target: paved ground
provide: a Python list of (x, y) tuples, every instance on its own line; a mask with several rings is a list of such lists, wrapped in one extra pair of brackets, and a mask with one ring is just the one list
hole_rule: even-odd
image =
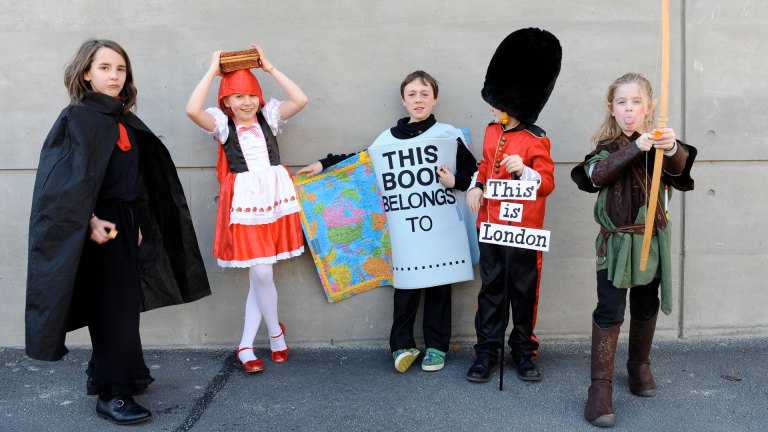
[[(541, 383), (527, 383), (517, 380), (512, 369), (506, 368), (504, 391), (498, 390), (498, 371), (491, 382), (483, 384), (468, 383), (463, 377), (473, 358), (470, 346), (459, 346), (451, 351), (446, 369), (432, 373), (422, 372), (416, 363), (405, 375), (394, 371), (387, 350), (366, 348), (293, 349), (288, 362), (278, 366), (267, 360), (264, 373), (245, 376), (229, 350), (147, 350), (146, 361), (157, 381), (138, 400), (155, 413), (151, 422), (130, 428), (149, 431), (427, 431), (435, 430), (466, 431), (597, 431), (581, 418), (589, 379), (589, 346), (585, 343), (544, 343), (539, 362), (545, 377)], [(626, 343), (620, 343), (614, 399), (619, 431), (768, 431), (768, 338), (667, 341), (654, 344), (653, 363), (659, 390), (655, 398), (638, 398), (629, 393), (626, 384)], [(85, 395), (85, 366), (91, 352), (76, 349), (60, 362), (51, 363), (29, 360), (20, 349), (0, 349), (0, 431), (124, 431), (127, 427), (115, 426), (94, 414), (95, 397)]]

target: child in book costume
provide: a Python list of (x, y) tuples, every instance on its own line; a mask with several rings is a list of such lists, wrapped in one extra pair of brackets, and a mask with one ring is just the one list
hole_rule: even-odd
[[(258, 45), (251, 46), (258, 51), (261, 70), (272, 76), (289, 97), (286, 101), (264, 100), (258, 80), (249, 69), (240, 69), (222, 75), (219, 68), (221, 51), (214, 52), (210, 67), (189, 98), (186, 110), (192, 121), (211, 134), (218, 144), (217, 178), (220, 184), (218, 212), (213, 251), (221, 267), (249, 268), (249, 285), (245, 307), (245, 317), (243, 331), (237, 354), (246, 372), (250, 373), (262, 371), (265, 365), (256, 355), (253, 343), (262, 318), (267, 325), (270, 339), (272, 361), (278, 363), (287, 361), (289, 350), (285, 341), (285, 327), (278, 319), (276, 287), (273, 278), (273, 263), (299, 255), (303, 252), (303, 236), (298, 212), (300, 208), (291, 176), (286, 167), (280, 164), (279, 152), (275, 135), (280, 133), (286, 121), (301, 110), (307, 103), (307, 97), (297, 85), (271, 64)], [(222, 76), (217, 98), (219, 106), (203, 110), (203, 104), (215, 76)]]
[(99, 396), (95, 408), (99, 415), (119, 424), (144, 422), (151, 417), (151, 412), (134, 401), (133, 396), (144, 391), (153, 380), (144, 361), (139, 331), (140, 311), (195, 301), (211, 293), (185, 196), (172, 160), (163, 144), (132, 111), (137, 100), (130, 60), (121, 46), (110, 40), (89, 40), (82, 44), (65, 71), (65, 83), (72, 101), (60, 114), (43, 144), (33, 194), (30, 221), (26, 316), (26, 353), (33, 359), (52, 361), (60, 359), (68, 352), (64, 344), (66, 332), (85, 326), (89, 329), (93, 350), (87, 371), (87, 393)]
[[(549, 32), (534, 28), (528, 28), (513, 32), (504, 39), (491, 59), (481, 93), (495, 119), (486, 129), (483, 145), (483, 159), (479, 166), (477, 180), (473, 188), (468, 192), (467, 201), (471, 210), (479, 211), (477, 223), (487, 222), (539, 229), (543, 227), (547, 197), (554, 189), (554, 164), (550, 155), (550, 142), (543, 130), (534, 124), (551, 93), (560, 70), (562, 51), (558, 39)], [(534, 334), (542, 265), (542, 251), (532, 250), (480, 242), (480, 274), (482, 281), (475, 320), (477, 342), (475, 346), (476, 358), (466, 375), (467, 380), (474, 382), (487, 382), (497, 365), (499, 349), (503, 349), (504, 336), (508, 322), (508, 310), (511, 306), (513, 326), (508, 342), (518, 377), (523, 380), (536, 381), (541, 380), (541, 372), (533, 360), (538, 353), (539, 343)], [(501, 200), (484, 200), (483, 195), (486, 182), (493, 179), (537, 181), (536, 201), (515, 201), (523, 205), (521, 222), (500, 221)], [(519, 65), (523, 58), (526, 62), (523, 66)]]
[[(392, 244), (394, 291), (394, 308), (390, 342), (395, 369), (404, 373), (420, 355), (412, 332), (422, 292), (424, 296), (423, 331), (426, 349), (421, 365), (423, 371), (436, 371), (443, 368), (449, 345), (451, 329), (451, 283), (472, 279), (472, 266), (466, 233), (453, 189), (466, 190), (475, 171), (475, 159), (463, 141), (461, 132), (452, 126), (437, 122), (432, 111), (437, 102), (439, 88), (436, 80), (424, 71), (416, 71), (405, 77), (400, 87), (401, 100), (409, 114), (390, 129), (383, 132), (369, 148), (379, 188), (382, 192)], [(307, 166), (298, 172), (314, 175), (352, 155), (330, 155), (325, 159)]]
[[(627, 73), (609, 85), (606, 99), (607, 115), (592, 140), (596, 147), (570, 174), (581, 190), (598, 194), (593, 216), (601, 229), (596, 240), (597, 306), (592, 315), (591, 381), (584, 417), (595, 426), (609, 427), (614, 425), (612, 390), (616, 344), (625, 313), (627, 294), (630, 300), (630, 320), (627, 370), (630, 391), (635, 395), (648, 397), (656, 395), (656, 385), (650, 366), (650, 354), (659, 307), (666, 315), (671, 312), (671, 275), (670, 232), (667, 214), (670, 187), (683, 191), (693, 190), (694, 183), (690, 171), (696, 155), (696, 149), (677, 140), (673, 128), (653, 128), (654, 101), (650, 82), (638, 73)], [(645, 271), (640, 269), (641, 253), (651, 175), (655, 159), (647, 153), (653, 149), (664, 149), (664, 154), (660, 190), (656, 214), (650, 252)], [(658, 293), (661, 286), (661, 301)]]

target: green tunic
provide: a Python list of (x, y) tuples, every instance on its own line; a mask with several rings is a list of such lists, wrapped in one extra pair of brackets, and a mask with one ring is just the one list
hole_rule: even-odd
[[(667, 315), (671, 313), (672, 290), (671, 283), (671, 259), (670, 246), (671, 238), (670, 225), (664, 229), (657, 229), (657, 234), (652, 237), (650, 250), (645, 271), (640, 270), (641, 253), (643, 238), (642, 234), (613, 233), (607, 240), (605, 257), (597, 257), (596, 270), (608, 270), (608, 278), (616, 288), (628, 288), (635, 286), (648, 284), (656, 277), (661, 277), (661, 310)], [(594, 209), (594, 217), (596, 222), (610, 230), (617, 228), (606, 211), (606, 205), (608, 192), (608, 188), (601, 188)], [(588, 171), (590, 166), (608, 156), (609, 152), (601, 151), (588, 160), (583, 168)], [(637, 213), (634, 220), (634, 224), (643, 225), (646, 221), (647, 206), (643, 205)], [(598, 234), (596, 241), (596, 251), (600, 248), (603, 238), (603, 234)], [(659, 195), (664, 204), (664, 188), (660, 186)]]
[[(598, 254), (605, 241), (604, 256), (598, 256), (596, 262), (596, 271), (607, 270), (608, 278), (616, 288), (624, 289), (649, 283), (656, 277), (661, 278), (661, 311), (668, 315), (672, 311), (671, 233), (670, 226), (662, 227), (656, 224), (656, 234), (652, 238), (650, 250), (645, 271), (640, 270), (643, 235), (619, 232), (610, 233), (605, 240), (603, 233), (599, 233), (595, 242)], [(650, 189), (653, 153), (648, 154), (648, 165), (644, 153), (631, 163), (640, 171), (644, 173), (648, 184), (640, 185), (636, 175), (632, 174), (630, 166), (626, 167), (617, 181), (604, 187), (596, 187), (590, 179), (589, 170), (592, 165), (606, 158), (613, 152), (637, 138), (621, 136), (617, 141), (600, 145), (591, 153), (572, 172), (572, 177), (582, 190), (599, 193), (594, 209), (594, 220), (608, 231), (631, 224), (644, 225), (646, 220), (647, 206), (644, 199), (645, 193), (639, 199), (638, 190)], [(696, 148), (678, 142), (679, 149), (686, 152), (687, 159), (684, 172), (676, 177), (663, 173), (659, 193), (659, 201), (662, 207), (666, 204), (664, 194), (667, 189), (670, 197), (672, 187), (684, 191), (693, 189), (693, 181), (690, 177), (690, 169), (696, 154)], [(609, 198), (611, 194), (621, 197), (627, 207), (632, 209), (634, 216), (622, 223), (617, 223), (611, 216), (610, 206), (617, 204)], [(665, 214), (668, 209), (663, 208)]]

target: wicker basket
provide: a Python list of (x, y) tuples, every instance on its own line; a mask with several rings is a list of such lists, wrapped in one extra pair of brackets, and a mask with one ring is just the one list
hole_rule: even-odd
[(249, 50), (222, 52), (220, 55), (220, 69), (222, 73), (227, 73), (242, 69), (251, 69), (260, 67), (260, 63), (258, 51), (254, 48)]

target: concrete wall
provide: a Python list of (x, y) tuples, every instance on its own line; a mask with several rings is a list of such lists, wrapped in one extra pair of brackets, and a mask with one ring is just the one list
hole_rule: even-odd
[[(261, 44), (274, 64), (303, 87), (311, 104), (291, 120), (280, 142), (284, 162), (296, 169), (330, 152), (353, 152), (367, 147), (378, 133), (404, 114), (397, 89), (401, 78), (414, 69), (430, 70), (441, 83), (440, 102), (435, 110), (438, 120), (471, 129), (476, 155), (489, 114), (479, 95), (488, 61), (501, 39), (515, 29), (530, 26), (544, 27), (558, 36), (564, 48), (563, 69), (551, 99), (538, 121), (552, 139), (558, 187), (549, 201), (546, 227), (552, 231), (553, 250), (545, 255), (537, 332), (543, 339), (587, 337), (595, 301), (593, 242), (597, 229), (591, 213), (594, 198), (578, 191), (569, 178), (569, 171), (589, 149), (588, 138), (603, 117), (603, 97), (608, 84), (625, 71), (641, 71), (657, 84), (659, 73), (659, 6), (657, 2), (485, 1), (407, 1), (365, 2), (346, 0), (307, 2), (293, 0), (233, 2), (226, 12), (214, 4), (197, 0), (109, 2), (79, 0), (30, 2), (4, 0), (0, 20), (0, 218), (0, 346), (22, 346), (28, 217), (35, 171), (43, 138), (68, 98), (62, 84), (63, 66), (87, 36), (118, 40), (130, 54), (140, 92), (138, 114), (167, 144), (177, 164), (193, 214), (214, 295), (196, 303), (149, 312), (141, 318), (144, 345), (231, 346), (239, 339), (247, 275), (245, 271), (219, 269), (210, 255), (216, 206), (215, 147), (184, 115), (185, 100), (207, 67), (213, 49), (244, 49), (252, 40)], [(763, 187), (768, 153), (761, 129), (768, 121), (765, 106), (767, 61), (760, 43), (768, 38), (768, 7), (764, 2), (672, 1), (672, 67), (670, 122), (682, 138), (699, 147), (699, 158), (693, 173), (697, 183), (695, 192), (676, 195), (673, 203), (675, 310), (659, 321), (660, 337), (762, 333), (768, 330), (768, 292), (762, 287), (768, 274), (767, 229), (762, 222), (768, 191)], [(275, 266), (282, 321), (286, 322), (292, 344), (386, 344), (392, 313), (391, 289), (381, 288), (333, 305), (326, 303), (311, 258), (306, 255)], [(455, 286), (453, 305), (454, 341), (473, 341), (473, 318), (479, 281)], [(265, 95), (283, 96), (269, 76), (261, 76)], [(77, 331), (69, 336), (68, 344), (88, 344), (87, 332)], [(519, 59), (521, 68), (536, 59)]]

